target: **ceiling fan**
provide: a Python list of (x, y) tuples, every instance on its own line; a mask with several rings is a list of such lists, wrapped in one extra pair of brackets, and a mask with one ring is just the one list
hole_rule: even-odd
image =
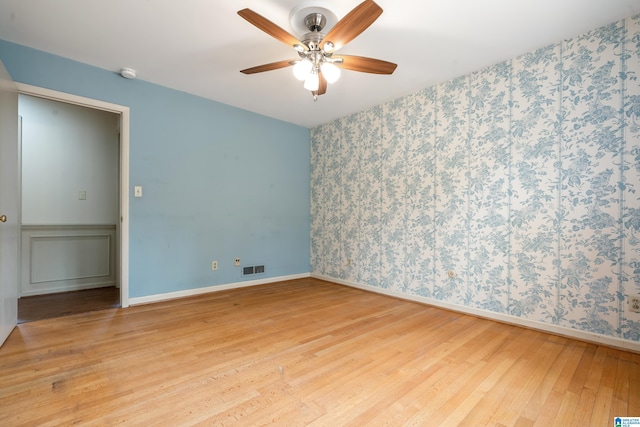
[(326, 35), (322, 31), (328, 21), (325, 14), (317, 11), (307, 14), (304, 18), (304, 28), (309, 31), (300, 40), (264, 17), (248, 8), (238, 11), (239, 15), (253, 25), (276, 39), (294, 48), (300, 59), (290, 60), (284, 60), (241, 70), (243, 74), (253, 74), (293, 66), (294, 76), (299, 80), (304, 80), (304, 88), (311, 92), (316, 101), (318, 96), (326, 93), (328, 83), (334, 83), (340, 76), (340, 68), (348, 70), (377, 74), (392, 74), (398, 65), (393, 63), (377, 59), (359, 56), (345, 55), (334, 56), (335, 52), (346, 45), (364, 31), (382, 14), (383, 10), (372, 0), (365, 0), (346, 15), (333, 26)]

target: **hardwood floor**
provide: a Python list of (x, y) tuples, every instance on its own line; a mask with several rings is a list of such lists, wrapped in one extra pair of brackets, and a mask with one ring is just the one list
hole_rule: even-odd
[(52, 318), (118, 307), (120, 298), (119, 289), (114, 286), (91, 289), (24, 297), (19, 298), (18, 303), (18, 323), (23, 323), (32, 321)]
[(312, 279), (302, 279), (122, 309), (115, 309), (20, 324), (0, 350), (0, 425), (221, 425), (275, 425), (360, 426), (364, 425), (473, 426), (610, 426), (615, 416), (640, 416), (640, 355), (495, 322)]

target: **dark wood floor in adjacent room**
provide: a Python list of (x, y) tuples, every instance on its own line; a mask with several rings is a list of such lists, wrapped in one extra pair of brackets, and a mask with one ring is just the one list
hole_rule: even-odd
[(543, 333), (313, 279), (298, 280), (231, 290), (164, 302), (19, 324), (0, 351), (0, 425), (207, 425), (226, 426), (283, 425), (346, 426), (610, 426), (615, 416), (640, 416), (640, 354)]
[(119, 307), (120, 296), (118, 288), (112, 286), (92, 289), (23, 297), (19, 298), (18, 303), (18, 323), (23, 323), (27, 322), (95, 311), (106, 309)]

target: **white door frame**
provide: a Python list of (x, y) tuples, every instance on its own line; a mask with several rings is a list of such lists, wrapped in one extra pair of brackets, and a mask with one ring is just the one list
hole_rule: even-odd
[(124, 308), (129, 306), (129, 184), (129, 135), (130, 111), (128, 107), (48, 89), (16, 82), (18, 93), (87, 107), (116, 113), (120, 115), (120, 185), (119, 193), (120, 201), (120, 232), (118, 237), (120, 249), (119, 254), (119, 261), (120, 305)]

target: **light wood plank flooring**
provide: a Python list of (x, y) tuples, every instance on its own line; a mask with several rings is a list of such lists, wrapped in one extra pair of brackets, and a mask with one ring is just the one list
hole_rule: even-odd
[(398, 426), (611, 426), (614, 416), (640, 416), (640, 355), (534, 331), (311, 279), (302, 279), (122, 309), (115, 309), (20, 324), (0, 350), (0, 426), (39, 425), (231, 425)]

